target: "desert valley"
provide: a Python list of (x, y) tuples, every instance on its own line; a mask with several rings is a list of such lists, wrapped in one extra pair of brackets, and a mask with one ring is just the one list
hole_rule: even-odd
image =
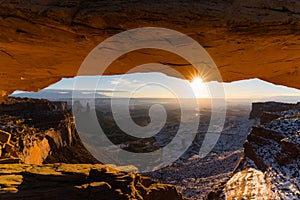
[[(268, 196), (273, 199), (299, 199), (299, 129), (299, 104), (291, 104), (270, 102), (264, 103), (255, 103), (250, 107), (249, 102), (237, 103), (228, 102), (228, 110), (224, 129), (219, 140), (212, 152), (204, 158), (200, 158), (198, 153), (208, 125), (210, 114), (208, 105), (204, 105), (202, 121), (199, 125), (199, 130), (191, 146), (175, 163), (159, 170), (138, 175), (136, 166), (118, 166), (119, 172), (109, 166), (102, 165), (87, 151), (76, 132), (75, 125), (71, 110), (66, 102), (10, 97), (0, 106), (1, 114), (1, 136), (2, 152), (0, 161), (1, 165), (1, 194), (4, 199), (28, 198), (39, 199), (42, 192), (49, 197), (58, 195), (62, 198), (69, 198), (67, 191), (72, 191), (72, 198), (79, 199), (86, 195), (90, 198), (103, 199), (132, 199), (137, 198), (151, 199), (152, 194), (157, 199), (169, 198), (176, 199), (181, 199), (185, 197), (193, 199), (232, 199), (246, 195), (251, 198)], [(111, 120), (106, 99), (99, 99), (97, 108), (99, 121), (109, 130), (108, 137), (118, 145), (128, 150), (137, 152), (150, 151), (158, 147), (164, 146), (176, 132), (178, 110), (173, 100), (165, 99), (166, 105), (171, 120), (161, 129), (162, 134), (143, 140), (135, 140), (131, 138), (126, 138)], [(157, 100), (140, 99), (132, 112), (132, 118), (139, 124), (149, 123), (145, 109)], [(88, 120), (89, 111), (87, 107), (81, 105), (80, 110)], [(131, 179), (133, 185), (129, 188), (125, 185), (130, 183)], [(247, 185), (243, 185), (243, 179), (247, 179)], [(92, 173), (100, 174), (94, 177)]]
[(221, 0), (72, 0), (0, 0), (0, 199), (87, 199), (120, 200), (226, 200), (296, 200), (300, 199), (300, 43), (300, 1), (296, 0)]

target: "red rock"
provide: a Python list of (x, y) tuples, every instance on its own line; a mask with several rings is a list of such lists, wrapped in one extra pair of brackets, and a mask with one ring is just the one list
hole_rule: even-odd
[(140, 181), (145, 178), (138, 174), (117, 171), (104, 165), (78, 165), (74, 164), (70, 165), (65, 164), (39, 165), (9, 164), (11, 165), (2, 165), (0, 169), (1, 180), (0, 178), (1, 189), (0, 187), (1, 198), (6, 199), (39, 199), (43, 198), (48, 199), (72, 199), (76, 200), (85, 199), (93, 199), (106, 200), (119, 199), (160, 200), (164, 200), (168, 199), (173, 200), (182, 200), (184, 199), (174, 186), (164, 184), (160, 184), (153, 181), (150, 185), (145, 185)]
[(290, 155), (294, 158), (299, 158), (300, 156), (300, 142), (299, 144), (300, 138), (300, 132), (291, 137), (287, 138), (286, 138), (282, 140), (281, 141), (282, 152), (286, 153)]
[[(108, 37), (125, 30), (140, 27), (161, 27), (170, 28), (187, 34), (204, 46), (219, 67), (220, 72), (224, 81), (234, 81), (256, 77), (274, 83), (291, 87), (299, 88), (299, 70), (294, 66), (299, 66), (299, 58), (300, 50), (296, 47), (299, 43), (299, 35), (295, 34), (299, 30), (300, 8), (299, 2), (293, 0), (281, 1), (226, 1), (154, 1), (150, 3), (146, 0), (138, 1), (123, 1), (119, 0), (112, 2), (107, 0), (99, 1), (88, 0), (84, 1), (50, 1), (37, 0), (33, 1), (0, 1), (0, 30), (1, 34), (0, 45), (1, 74), (0, 93), (1, 101), (9, 94), (16, 90), (40, 90), (58, 81), (62, 78), (75, 76), (84, 58), (94, 47)], [(177, 56), (148, 49), (131, 53), (132, 57), (126, 56), (119, 59), (105, 74), (109, 75), (126, 73), (133, 66), (137, 66), (144, 61), (149, 61), (163, 63), (169, 63), (183, 74), (185, 78), (192, 79), (193, 69), (187, 62)]]
[(9, 143), (11, 137), (10, 133), (8, 133), (4, 131), (0, 130), (0, 146), (2, 143), (2, 145), (6, 143)]
[(251, 134), (259, 136), (266, 139), (270, 139), (274, 140), (278, 142), (280, 142), (284, 137), (281, 133), (271, 130), (265, 129), (264, 127), (258, 126), (254, 126), (253, 128), (252, 126)]
[(244, 156), (250, 158), (252, 160), (253, 160), (257, 167), (263, 171), (265, 171), (267, 168), (267, 166), (257, 153), (255, 151), (251, 145), (247, 140), (244, 144)]
[(260, 117), (260, 125), (263, 125), (268, 123), (282, 116), (280, 115), (275, 113), (269, 112), (263, 112)]

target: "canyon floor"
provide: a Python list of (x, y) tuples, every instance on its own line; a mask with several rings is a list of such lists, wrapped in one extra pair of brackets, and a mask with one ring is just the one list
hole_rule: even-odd
[(248, 120), (247, 111), (245, 108), (244, 112), (239, 112), (239, 117), (235, 112), (234, 116), (228, 116), (228, 124), (223, 131), (218, 142), (212, 152), (203, 158), (200, 158), (196, 151), (192, 152), (189, 156), (180, 159), (171, 165), (160, 170), (149, 173), (147, 173), (150, 177), (162, 182), (174, 185), (186, 197), (192, 199), (207, 199), (209, 193), (213, 190), (218, 188), (222, 184), (227, 182), (233, 174), (235, 168), (243, 154), (243, 144), (246, 139), (248, 133), (252, 126), (258, 123), (256, 119)]
[[(0, 167), (0, 193), (2, 198), (7, 199), (65, 199), (71, 195), (75, 199), (87, 198), (92, 199), (179, 199), (234, 199), (238, 198), (251, 199), (300, 199), (299, 185), (300, 181), (299, 170), (299, 132), (300, 128), (299, 123), (300, 109), (299, 104), (287, 104), (270, 102), (253, 104), (251, 109), (251, 105), (234, 103), (228, 105), (224, 129), (212, 151), (205, 157), (201, 158), (198, 153), (203, 141), (203, 130), (207, 130), (207, 121), (210, 117), (209, 111), (204, 109), (205, 114), (200, 123), (199, 130), (189, 149), (181, 155), (179, 159), (162, 169), (140, 174), (136, 166), (123, 166), (103, 165), (89, 153), (82, 142), (75, 128), (73, 116), (65, 102), (51, 102), (47, 100), (10, 98), (0, 105), (1, 118), (0, 123), (0, 144), (1, 148)], [(107, 123), (110, 136), (117, 142), (115, 146), (119, 147), (124, 146), (129, 151), (141, 152), (150, 151), (167, 143), (176, 131), (176, 106), (171, 106), (168, 111), (172, 115), (171, 119), (162, 130), (165, 133), (147, 140), (129, 141), (123, 142), (121, 132), (113, 128), (114, 124)], [(141, 117), (145, 110), (138, 107), (139, 112), (134, 112), (131, 117), (141, 123), (149, 119)], [(110, 118), (109, 110), (100, 109), (101, 113)], [(87, 107), (79, 106), (82, 111), (88, 117)], [(175, 154), (181, 154), (179, 147)]]

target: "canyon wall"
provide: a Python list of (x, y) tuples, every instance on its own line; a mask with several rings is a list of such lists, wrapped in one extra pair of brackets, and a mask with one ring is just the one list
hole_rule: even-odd
[[(218, 192), (212, 192), (208, 195), (208, 199), (225, 198), (229, 200), (234, 199), (252, 198), (273, 199), (300, 199), (299, 183), (300, 179), (299, 169), (300, 157), (300, 108), (295, 106), (300, 104), (284, 104), (282, 103), (272, 108), (273, 112), (268, 112), (267, 119), (259, 126), (254, 126), (248, 135), (244, 145), (244, 153), (233, 173), (232, 178), (229, 179)], [(260, 103), (260, 107), (269, 108), (270, 104), (274, 104), (274, 102), (268, 102), (264, 104)], [(255, 104), (254, 108), (257, 108), (257, 104)], [(274, 114), (271, 119), (270, 116), (271, 114)], [(260, 116), (264, 117), (264, 114)]]
[[(279, 1), (264, 0), (254, 1), (239, 0), (223, 1), (210, 0), (162, 1), (154, 0), (150, 2), (148, 0), (136, 1), (118, 0), (114, 1), (76, 0), (61, 1), (53, 0), (37, 0), (33, 1), (17, 0), (0, 1), (0, 67), (1, 71), (0, 94), (2, 100), (9, 94), (16, 90), (37, 91), (58, 81), (62, 78), (75, 76), (83, 60), (92, 49), (106, 38), (126, 30), (139, 27), (161, 27), (173, 29), (186, 34), (200, 43), (209, 53), (216, 63), (223, 78), (226, 82), (252, 78), (259, 78), (277, 84), (299, 88), (300, 40), (299, 30), (300, 8), (300, 2), (295, 0)], [(157, 62), (169, 65), (181, 73), (187, 79), (192, 79), (193, 69), (188, 62), (173, 54), (149, 49), (138, 50), (119, 58), (104, 74), (110, 75), (126, 73), (131, 68), (146, 62)], [(214, 79), (212, 77), (205, 77), (206, 81)]]
[[(276, 115), (276, 112), (279, 112), (294, 109), (299, 109), (300, 107), (300, 103), (294, 104), (290, 103), (272, 102), (254, 102), (256, 103), (252, 103), (252, 107), (249, 118), (250, 119), (261, 118), (263, 114), (264, 116), (262, 117), (267, 117), (267, 114), (272, 115)], [(280, 115), (280, 113), (277, 114)], [(264, 118), (263, 120), (265, 120)]]
[(67, 104), (64, 102), (51, 102), (47, 100), (12, 98), (8, 98), (0, 104), (0, 148), (1, 152), (0, 159), (0, 164), (9, 163), (41, 164), (50, 163), (56, 163), (60, 162), (65, 163), (99, 163), (85, 148), (81, 142), (77, 133), (72, 115), (68, 109), (67, 111)]
[(80, 140), (76, 130), (73, 117), (65, 102), (53, 102), (43, 99), (30, 99), (12, 98), (10, 97), (0, 104), (0, 186), (1, 199), (39, 199), (44, 198), (49, 199), (101, 199), (105, 200), (114, 199), (134, 199), (147, 200), (154, 199), (161, 200), (168, 199), (181, 200), (186, 199), (176, 190), (175, 186), (165, 184), (161, 184), (145, 176), (136, 173), (138, 168), (131, 166), (118, 166), (95, 164), (99, 163), (85, 148)]

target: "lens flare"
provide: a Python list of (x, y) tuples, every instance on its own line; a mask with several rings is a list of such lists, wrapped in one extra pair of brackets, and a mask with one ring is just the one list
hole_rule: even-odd
[(194, 93), (196, 98), (209, 98), (209, 96), (210, 96), (208, 91), (207, 88), (206, 84), (204, 83), (202, 78), (198, 77), (197, 77), (190, 83), (192, 90), (193, 88)]
[(202, 85), (203, 85), (203, 81), (202, 78), (197, 77), (196, 79), (195, 77), (192, 83), (193, 86), (197, 87), (198, 85), (198, 87)]

